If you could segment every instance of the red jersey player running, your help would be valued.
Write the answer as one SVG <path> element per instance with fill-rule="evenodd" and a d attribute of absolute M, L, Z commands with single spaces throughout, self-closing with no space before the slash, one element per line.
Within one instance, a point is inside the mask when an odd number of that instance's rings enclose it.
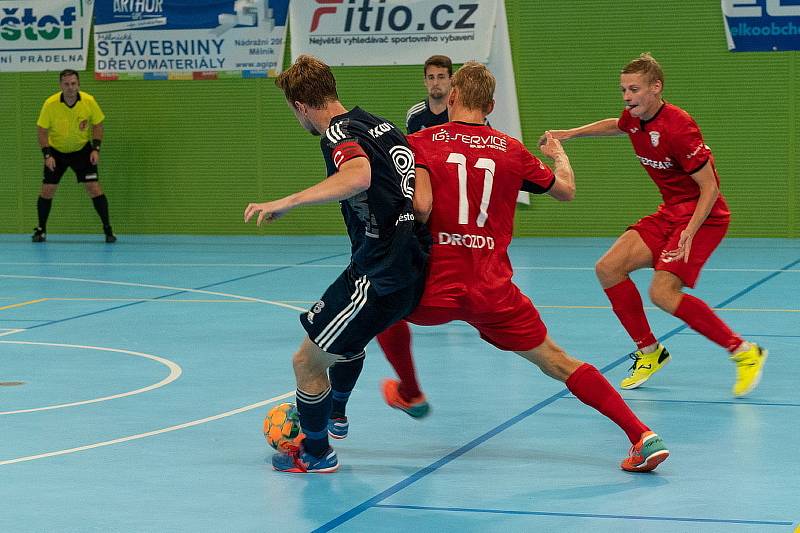
<path fill-rule="evenodd" d="M 731 330 L 702 300 L 682 292 L 683 286 L 694 287 L 703 266 L 724 237 L 729 223 L 729 209 L 721 192 L 713 157 L 695 121 L 682 109 L 663 100 L 664 75 L 660 65 L 650 54 L 644 53 L 621 70 L 620 85 L 625 106 L 620 118 L 610 118 L 568 130 L 552 130 L 547 133 L 559 140 L 589 136 L 628 135 L 637 157 L 659 189 L 663 200 L 657 211 L 629 227 L 596 264 L 597 276 L 611 303 L 613 310 L 639 349 L 630 355 L 634 360 L 630 375 L 620 382 L 623 389 L 637 388 L 671 360 L 668 351 L 655 338 L 646 318 L 641 297 L 629 274 L 638 269 L 652 266 L 655 270 L 649 293 L 654 304 L 685 322 L 693 329 L 727 350 L 738 371 L 732 393 L 737 397 L 747 394 L 759 384 L 768 351 L 745 340 Z"/>
<path fill-rule="evenodd" d="M 640 421 L 596 367 L 571 357 L 553 341 L 533 304 L 511 280 L 513 272 L 507 252 L 512 236 L 517 194 L 520 189 L 547 194 L 561 201 L 573 200 L 575 194 L 574 177 L 568 158 L 558 140 L 549 135 L 540 150 L 555 161 L 555 173 L 533 155 L 517 140 L 484 124 L 484 118 L 493 110 L 495 79 L 484 65 L 468 61 L 454 76 L 448 102 L 448 112 L 452 121 L 442 126 L 423 130 L 408 137 L 416 159 L 415 212 L 420 220 L 427 223 L 433 238 L 428 275 L 422 300 L 407 320 L 418 325 L 439 325 L 455 320 L 465 321 L 477 329 L 484 340 L 503 350 L 513 351 L 536 365 L 548 376 L 563 382 L 576 397 L 608 417 L 623 429 L 632 443 L 629 455 L 620 465 L 625 471 L 651 471 L 670 455 L 661 438 Z M 400 321 L 378 337 L 390 361 L 403 379 L 411 358 L 408 324 Z M 415 416 L 412 399 L 402 400 L 399 381 L 385 380 L 383 390 L 388 403 Z"/>

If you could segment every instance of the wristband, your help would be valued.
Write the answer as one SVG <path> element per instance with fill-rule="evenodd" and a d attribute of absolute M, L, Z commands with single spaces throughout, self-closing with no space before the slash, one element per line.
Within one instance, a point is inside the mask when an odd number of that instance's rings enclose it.
<path fill-rule="evenodd" d="M 44 157 L 44 158 L 51 157 L 52 157 L 52 151 L 50 146 L 45 146 L 47 147 L 42 147 L 41 150 Z"/>
<path fill-rule="evenodd" d="M 92 142 L 92 149 L 99 152 L 100 151 L 100 147 L 102 143 L 102 140 L 100 139 L 93 139 Z"/>

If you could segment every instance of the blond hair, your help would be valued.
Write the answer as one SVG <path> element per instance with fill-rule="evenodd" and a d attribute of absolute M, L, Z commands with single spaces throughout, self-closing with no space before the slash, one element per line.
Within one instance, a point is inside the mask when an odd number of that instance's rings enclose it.
<path fill-rule="evenodd" d="M 336 81 L 329 66 L 317 58 L 310 55 L 303 54 L 299 56 L 291 66 L 277 77 L 275 81 L 276 86 L 282 89 L 287 100 L 291 103 L 297 101 L 316 109 L 324 108 L 329 102 L 338 100 Z"/>
<path fill-rule="evenodd" d="M 452 87 L 458 89 L 458 96 L 461 105 L 469 109 L 479 109 L 487 114 L 491 109 L 496 82 L 495 78 L 486 66 L 480 63 L 473 61 L 468 61 L 462 65 L 453 76 L 452 83 Z"/>
<path fill-rule="evenodd" d="M 649 52 L 641 53 L 636 59 L 631 61 L 621 70 L 621 74 L 643 74 L 649 83 L 653 83 L 659 80 L 664 86 L 664 74 L 660 65 Z"/>

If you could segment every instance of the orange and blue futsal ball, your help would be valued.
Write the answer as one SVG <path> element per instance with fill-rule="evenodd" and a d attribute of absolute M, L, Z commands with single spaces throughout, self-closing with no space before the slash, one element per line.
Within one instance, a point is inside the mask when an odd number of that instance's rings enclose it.
<path fill-rule="evenodd" d="M 263 433 L 269 445 L 280 452 L 285 452 L 296 450 L 299 446 L 300 442 L 304 436 L 300 426 L 299 414 L 295 404 L 291 403 L 282 403 L 269 410 L 263 422 Z"/>

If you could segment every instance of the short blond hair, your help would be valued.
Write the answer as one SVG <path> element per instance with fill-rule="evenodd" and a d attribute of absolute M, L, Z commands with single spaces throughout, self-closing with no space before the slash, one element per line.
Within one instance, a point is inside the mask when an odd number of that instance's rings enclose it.
<path fill-rule="evenodd" d="M 480 63 L 473 61 L 468 61 L 462 65 L 453 76 L 452 83 L 452 87 L 458 89 L 460 104 L 469 109 L 479 109 L 485 113 L 489 112 L 492 105 L 496 83 L 495 78 L 486 66 Z"/>
<path fill-rule="evenodd" d="M 304 54 L 299 56 L 291 66 L 276 78 L 275 84 L 282 89 L 288 102 L 293 103 L 297 101 L 316 109 L 321 109 L 331 102 L 338 100 L 336 81 L 329 66 L 314 56 Z"/>
<path fill-rule="evenodd" d="M 621 74 L 643 74 L 649 83 L 653 83 L 659 80 L 664 86 L 664 74 L 660 65 L 649 52 L 641 53 L 636 59 L 631 61 L 621 70 Z"/>

